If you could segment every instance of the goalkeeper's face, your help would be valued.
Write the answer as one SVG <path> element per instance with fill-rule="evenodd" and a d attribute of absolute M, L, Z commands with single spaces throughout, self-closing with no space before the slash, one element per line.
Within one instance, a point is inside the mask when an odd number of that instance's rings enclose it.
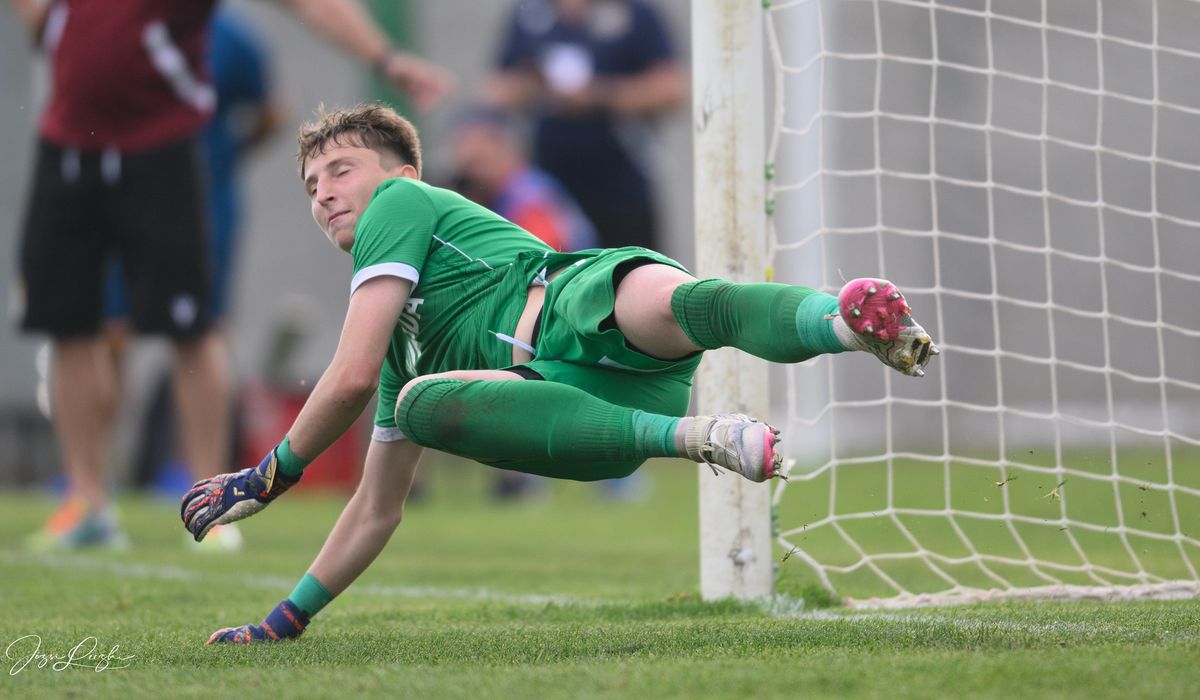
<path fill-rule="evenodd" d="M 311 203 L 313 218 L 332 243 L 348 253 L 354 242 L 354 233 L 357 221 L 368 205 L 377 187 L 386 180 L 398 177 L 417 178 L 417 172 L 411 165 L 401 164 L 398 159 L 361 146 L 331 144 L 325 151 L 311 158 L 306 165 L 304 184 Z"/>

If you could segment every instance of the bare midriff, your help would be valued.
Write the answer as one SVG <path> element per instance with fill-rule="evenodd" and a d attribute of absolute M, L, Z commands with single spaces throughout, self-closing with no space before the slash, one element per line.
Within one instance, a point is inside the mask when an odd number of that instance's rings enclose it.
<path fill-rule="evenodd" d="M 525 344 L 532 346 L 532 340 L 536 322 L 543 307 L 547 287 L 540 285 L 531 285 L 527 290 L 527 296 L 524 308 L 519 318 L 513 337 Z M 513 345 L 512 352 L 513 364 L 521 364 L 532 360 L 533 356 L 529 351 L 517 345 Z M 562 270 L 558 270 L 548 276 L 548 281 L 555 279 Z"/>

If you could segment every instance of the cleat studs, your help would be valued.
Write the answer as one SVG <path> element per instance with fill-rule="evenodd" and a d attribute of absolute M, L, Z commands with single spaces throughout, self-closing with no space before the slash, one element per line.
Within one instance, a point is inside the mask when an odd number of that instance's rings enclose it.
<path fill-rule="evenodd" d="M 850 312 L 852 317 L 857 318 L 861 317 L 862 313 L 861 309 L 857 307 L 852 308 Z"/>
<path fill-rule="evenodd" d="M 865 292 L 867 296 L 872 296 L 878 292 L 878 288 L 872 284 L 866 288 Z"/>
<path fill-rule="evenodd" d="M 941 349 L 937 346 L 931 344 L 930 351 L 930 355 L 941 355 Z"/>
<path fill-rule="evenodd" d="M 915 376 L 920 377 L 924 377 L 925 373 L 923 369 L 921 368 L 916 368 L 914 371 Z"/>
<path fill-rule="evenodd" d="M 889 296 L 889 300 L 894 301 L 901 299 L 903 297 L 899 291 L 893 291 Z"/>
<path fill-rule="evenodd" d="M 874 328 L 872 324 L 868 324 L 863 327 L 862 332 L 866 334 L 870 334 L 874 333 Z"/>

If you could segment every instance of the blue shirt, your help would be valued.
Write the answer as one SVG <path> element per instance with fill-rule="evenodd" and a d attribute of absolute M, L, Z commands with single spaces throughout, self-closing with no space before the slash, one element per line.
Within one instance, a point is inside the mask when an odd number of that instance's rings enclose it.
<path fill-rule="evenodd" d="M 528 212 L 535 211 L 544 219 L 543 223 L 552 226 L 554 239 L 548 241 L 544 231 L 525 227 L 560 252 L 569 252 L 598 247 L 599 241 L 596 232 L 589 221 L 573 200 L 550 175 L 531 166 L 518 173 L 507 182 L 504 188 L 493 201 L 488 204 L 488 208 L 523 227 Z"/>
<path fill-rule="evenodd" d="M 236 127 L 237 111 L 246 106 L 258 107 L 267 99 L 268 85 L 266 52 L 253 28 L 231 11 L 221 8 L 214 16 L 211 27 L 209 54 L 213 79 L 218 97 L 215 115 L 203 132 L 202 141 L 207 158 L 214 225 L 219 237 L 230 235 L 238 219 L 237 174 L 239 156 L 245 144 Z"/>
<path fill-rule="evenodd" d="M 264 45 L 251 25 L 223 7 L 214 15 L 211 28 L 209 53 L 212 77 L 217 94 L 216 113 L 200 137 L 206 157 L 212 229 L 213 280 L 212 303 L 214 315 L 223 315 L 228 302 L 230 277 L 236 237 L 241 215 L 238 172 L 240 157 L 246 145 L 246 136 L 238 128 L 238 112 L 248 107 L 258 108 L 267 100 L 269 91 L 268 58 Z"/>

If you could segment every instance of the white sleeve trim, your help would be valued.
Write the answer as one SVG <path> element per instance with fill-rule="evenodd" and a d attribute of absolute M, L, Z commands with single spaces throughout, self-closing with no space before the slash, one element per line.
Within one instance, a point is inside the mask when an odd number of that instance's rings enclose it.
<path fill-rule="evenodd" d="M 351 295 L 364 283 L 371 279 L 382 276 L 393 276 L 411 281 L 415 289 L 421 275 L 416 268 L 411 265 L 404 263 L 389 262 L 369 266 L 362 269 L 353 276 L 351 284 Z"/>
<path fill-rule="evenodd" d="M 395 442 L 407 439 L 404 433 L 397 427 L 386 427 L 374 425 L 371 440 L 378 442 Z"/>

